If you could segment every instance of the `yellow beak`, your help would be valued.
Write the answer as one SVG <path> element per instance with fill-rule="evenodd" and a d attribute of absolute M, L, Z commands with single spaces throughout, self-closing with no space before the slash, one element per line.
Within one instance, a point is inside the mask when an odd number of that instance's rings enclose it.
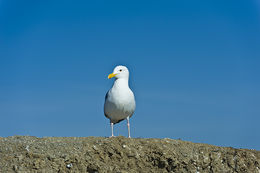
<path fill-rule="evenodd" d="M 116 76 L 117 74 L 112 73 L 108 75 L 108 79 L 110 79 Z"/>

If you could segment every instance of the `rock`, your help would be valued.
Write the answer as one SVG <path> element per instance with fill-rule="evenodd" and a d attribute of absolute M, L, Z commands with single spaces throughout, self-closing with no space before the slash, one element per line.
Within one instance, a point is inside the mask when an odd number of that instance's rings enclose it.
<path fill-rule="evenodd" d="M 178 140 L 173 140 L 168 138 L 162 139 L 151 139 L 133 138 L 129 139 L 124 137 L 107 138 L 101 137 L 87 137 L 83 138 L 73 137 L 51 137 L 39 138 L 27 136 L 12 136 L 14 137 L 0 138 L 0 172 L 61 172 L 98 173 L 115 172 L 122 173 L 149 172 L 153 173 L 162 172 L 213 172 L 253 172 L 260 173 L 260 151 L 243 149 L 237 149 L 225 147 L 220 147 L 204 144 L 199 144 Z"/>

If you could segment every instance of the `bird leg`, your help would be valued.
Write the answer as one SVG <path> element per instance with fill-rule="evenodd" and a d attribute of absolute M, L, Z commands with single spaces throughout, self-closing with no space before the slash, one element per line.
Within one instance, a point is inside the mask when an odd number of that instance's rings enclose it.
<path fill-rule="evenodd" d="M 132 138 L 130 136 L 130 125 L 129 116 L 128 115 L 127 120 L 128 134 L 128 138 Z"/>
<path fill-rule="evenodd" d="M 109 137 L 114 137 L 113 130 L 113 124 L 115 123 L 110 122 L 111 127 L 111 131 L 112 135 Z"/>

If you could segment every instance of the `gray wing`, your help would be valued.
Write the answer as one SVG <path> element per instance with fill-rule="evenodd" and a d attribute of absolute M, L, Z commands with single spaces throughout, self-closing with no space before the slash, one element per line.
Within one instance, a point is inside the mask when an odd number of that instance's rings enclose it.
<path fill-rule="evenodd" d="M 105 101 L 108 97 L 108 92 L 110 91 L 108 91 L 105 96 Z"/>
<path fill-rule="evenodd" d="M 106 102 L 106 99 L 107 101 L 109 91 L 108 91 L 105 96 L 105 102 Z M 105 111 L 105 105 L 104 107 L 104 115 L 108 118 L 109 118 Z M 105 104 L 105 103 L 104 103 L 104 104 Z"/>

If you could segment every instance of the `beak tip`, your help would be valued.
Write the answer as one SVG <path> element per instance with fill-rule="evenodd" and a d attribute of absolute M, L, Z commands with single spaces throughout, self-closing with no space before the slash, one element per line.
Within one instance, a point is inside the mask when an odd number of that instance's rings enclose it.
<path fill-rule="evenodd" d="M 108 79 L 110 79 L 114 77 L 115 76 L 117 75 L 113 73 L 112 73 L 108 75 Z"/>

